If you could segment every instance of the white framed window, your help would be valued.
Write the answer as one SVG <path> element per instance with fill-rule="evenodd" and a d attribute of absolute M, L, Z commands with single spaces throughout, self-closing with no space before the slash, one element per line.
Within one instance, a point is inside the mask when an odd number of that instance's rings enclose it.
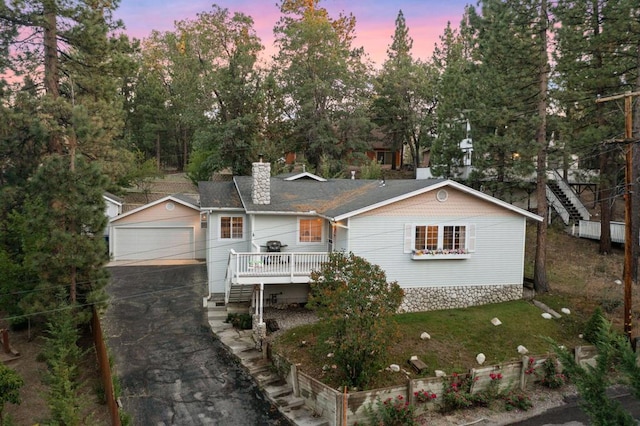
<path fill-rule="evenodd" d="M 298 241 L 301 243 L 317 243 L 323 241 L 323 233 L 324 223 L 323 219 L 319 218 L 300 218 L 298 221 Z"/>
<path fill-rule="evenodd" d="M 405 236 L 404 253 L 445 254 L 464 254 L 475 251 L 475 224 L 405 224 Z"/>
<path fill-rule="evenodd" d="M 244 221 L 242 216 L 221 216 L 219 222 L 219 233 L 220 239 L 234 239 L 239 240 L 243 239 L 244 231 Z"/>

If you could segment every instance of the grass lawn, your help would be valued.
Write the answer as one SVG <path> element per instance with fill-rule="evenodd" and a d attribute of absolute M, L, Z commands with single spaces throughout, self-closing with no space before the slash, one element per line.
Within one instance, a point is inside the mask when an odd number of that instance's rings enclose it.
<path fill-rule="evenodd" d="M 481 352 L 486 356 L 485 365 L 520 359 L 517 349 L 518 345 L 526 346 L 530 355 L 544 355 L 552 350 L 543 337 L 548 337 L 568 347 L 587 344 L 577 336 L 596 306 L 606 307 L 605 311 L 616 327 L 621 327 L 623 290 L 614 280 L 621 275 L 623 254 L 621 250 L 604 257 L 597 254 L 597 243 L 572 237 L 560 230 L 550 230 L 547 252 L 547 270 L 551 291 L 536 298 L 556 310 L 566 307 L 573 312 L 558 319 L 546 320 L 541 315 L 542 311 L 530 302 L 525 300 L 460 309 L 402 314 L 395 316 L 398 334 L 390 333 L 385 352 L 385 367 L 393 363 L 410 370 L 407 361 L 414 354 L 428 365 L 426 376 L 433 376 L 436 369 L 447 372 L 464 371 L 477 366 L 476 355 Z M 329 328 L 321 322 L 287 331 L 274 342 L 273 351 L 283 354 L 301 370 L 334 387 L 341 385 L 331 368 L 330 347 L 327 343 Z M 381 373 L 371 384 L 372 389 L 405 382 L 404 375 Z M 529 226 L 527 246 L 526 271 L 532 271 L 535 248 L 535 226 Z M 419 336 L 424 332 L 430 333 L 431 339 L 422 341 Z M 494 327 L 491 318 L 499 318 L 502 324 Z"/>
<path fill-rule="evenodd" d="M 416 355 L 428 365 L 428 371 L 422 376 L 433 376 L 435 368 L 449 373 L 456 371 L 461 372 L 478 365 L 474 358 L 481 352 L 486 356 L 485 365 L 520 359 L 517 349 L 518 345 L 524 345 L 532 355 L 541 355 L 550 352 L 549 345 L 542 336 L 546 336 L 568 346 L 580 345 L 578 336 L 582 321 L 574 316 L 565 316 L 558 320 L 547 320 L 542 317 L 540 309 L 526 301 L 511 302 L 460 309 L 401 314 L 395 317 L 397 333 L 389 335 L 389 340 L 385 350 L 385 366 L 395 363 L 410 371 L 407 361 L 412 355 Z M 323 370 L 323 366 L 331 364 L 331 359 L 326 356 L 333 350 L 326 342 L 328 330 L 327 324 L 318 323 L 290 330 L 275 343 L 274 350 L 280 353 L 286 353 L 290 361 L 299 364 L 298 368 L 334 387 L 341 385 L 331 369 Z M 404 383 L 404 375 L 380 374 L 373 382 L 371 387 L 381 387 Z M 499 318 L 502 324 L 495 327 L 491 322 L 491 318 Z M 432 338 L 424 341 L 420 337 L 425 330 Z"/>

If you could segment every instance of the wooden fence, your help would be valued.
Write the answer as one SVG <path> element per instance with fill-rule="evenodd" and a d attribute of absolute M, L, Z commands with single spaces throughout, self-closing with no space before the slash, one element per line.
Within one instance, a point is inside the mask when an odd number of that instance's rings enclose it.
<path fill-rule="evenodd" d="M 105 343 L 99 316 L 94 305 L 92 313 L 92 324 L 94 343 L 95 349 L 106 401 L 110 415 L 112 426 L 121 426 L 119 408 L 115 396 L 108 354 Z"/>
<path fill-rule="evenodd" d="M 367 424 L 368 420 L 367 407 L 373 407 L 380 400 L 401 396 L 416 407 L 416 414 L 438 408 L 439 398 L 443 393 L 445 383 L 443 377 L 426 377 L 407 380 L 406 384 L 386 388 L 348 393 L 344 393 L 328 386 L 306 374 L 298 371 L 295 365 L 291 365 L 286 359 L 274 355 L 272 361 L 278 370 L 285 373 L 286 380 L 292 387 L 296 396 L 304 398 L 307 407 L 334 426 L 347 426 L 356 424 Z M 525 389 L 533 383 L 534 377 L 530 374 L 531 368 L 538 369 L 550 355 L 527 355 L 516 361 L 470 369 L 467 373 L 471 378 L 472 383 L 471 392 L 475 394 L 487 388 L 491 380 L 491 374 L 501 373 L 500 390 L 516 388 Z M 581 346 L 574 349 L 575 358 L 579 365 L 593 364 L 597 354 L 593 346 Z M 416 404 L 415 392 L 422 390 L 437 394 L 437 398 L 432 402 L 424 404 Z M 388 374 L 404 374 L 400 372 Z"/>

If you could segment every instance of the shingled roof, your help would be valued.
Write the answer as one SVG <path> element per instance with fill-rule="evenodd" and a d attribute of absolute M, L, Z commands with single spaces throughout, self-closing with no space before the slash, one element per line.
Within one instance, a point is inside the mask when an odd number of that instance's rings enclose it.
<path fill-rule="evenodd" d="M 312 179 L 285 180 L 285 176 L 272 177 L 270 181 L 271 195 L 269 204 L 264 205 L 254 204 L 252 200 L 252 176 L 235 176 L 233 182 L 199 182 L 202 209 L 234 209 L 241 208 L 249 213 L 308 213 L 312 211 L 327 217 L 337 217 L 398 198 L 418 191 L 422 191 L 435 184 L 444 181 L 440 179 L 418 180 L 391 180 L 385 181 L 371 180 L 329 179 L 323 182 Z"/>

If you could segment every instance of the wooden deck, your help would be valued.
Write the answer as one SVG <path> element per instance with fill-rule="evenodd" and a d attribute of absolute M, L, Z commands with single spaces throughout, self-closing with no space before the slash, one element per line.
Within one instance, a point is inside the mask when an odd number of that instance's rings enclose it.
<path fill-rule="evenodd" d="M 270 284 L 305 283 L 309 282 L 311 272 L 320 269 L 323 263 L 327 261 L 329 256 L 328 252 L 298 253 L 294 252 L 288 253 L 239 253 L 231 251 L 227 273 L 227 279 L 230 284 L 238 284 L 242 285 L 263 283 Z"/>

